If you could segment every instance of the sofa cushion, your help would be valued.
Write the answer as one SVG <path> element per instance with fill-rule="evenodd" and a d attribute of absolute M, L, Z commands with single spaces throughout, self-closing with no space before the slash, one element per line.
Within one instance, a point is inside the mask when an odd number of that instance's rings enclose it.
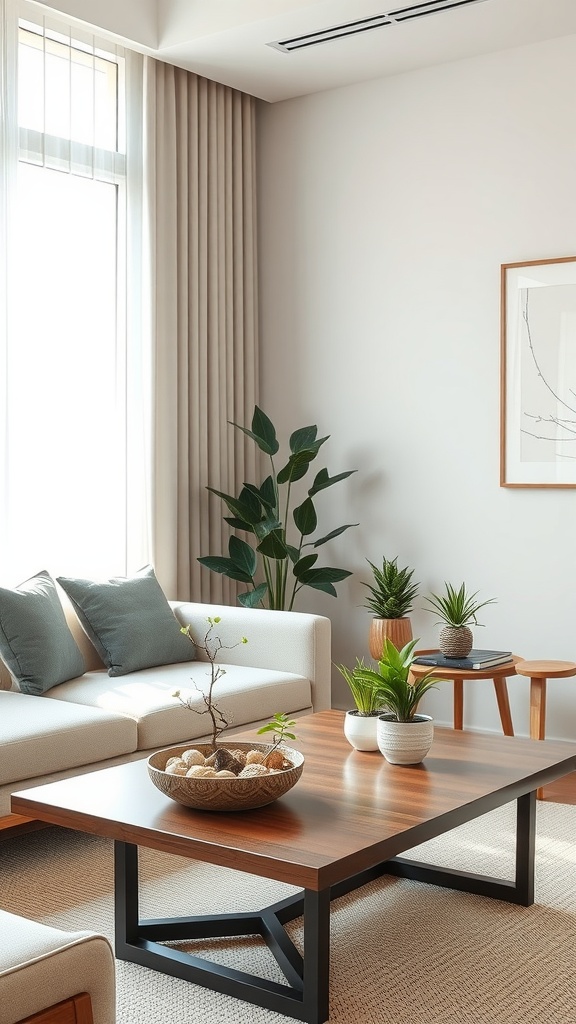
<path fill-rule="evenodd" d="M 11 691 L 0 691 L 0 784 L 36 777 L 131 752 L 137 749 L 137 727 L 133 718 L 105 709 L 49 700 L 48 695 L 56 692 L 60 687 L 54 687 L 44 696 L 31 696 Z M 96 673 L 108 679 L 106 672 Z"/>
<path fill-rule="evenodd" d="M 67 701 L 93 705 L 108 711 L 132 716 L 138 728 L 138 749 L 145 750 L 193 739 L 211 733 L 211 723 L 207 714 L 197 714 L 182 705 L 172 694 L 179 689 L 183 698 L 192 697 L 194 706 L 201 710 L 203 706 L 201 693 L 207 689 L 210 670 L 206 662 L 197 662 L 171 665 L 139 671 L 114 682 L 103 672 L 91 672 L 51 690 L 46 696 L 46 702 Z M 232 728 L 269 718 L 277 712 L 294 712 L 311 708 L 311 683 L 306 677 L 269 669 L 256 669 L 233 665 L 222 665 L 226 672 L 217 683 L 217 703 Z"/>
<path fill-rule="evenodd" d="M 114 956 L 110 943 L 104 936 L 86 931 L 64 931 L 0 910 L 0 1000 L 2 1024 L 13 1024 L 47 1009 L 60 1002 L 82 992 L 87 992 L 91 1000 L 91 1019 L 96 1024 L 110 1024 L 115 1018 L 115 969 Z M 54 1012 L 42 1016 L 43 1020 L 71 1020 L 71 1016 L 63 1014 L 59 1016 Z"/>
<path fill-rule="evenodd" d="M 106 666 L 110 676 L 119 676 L 149 667 L 189 661 L 195 657 L 195 645 L 182 634 L 180 624 L 173 613 L 151 566 L 146 566 L 133 577 L 116 577 L 104 582 L 62 577 L 57 578 L 72 603 L 82 625 Z"/>
<path fill-rule="evenodd" d="M 38 695 L 53 686 L 83 673 L 85 665 L 83 657 L 69 629 L 54 581 L 48 572 L 44 570 L 12 590 L 0 587 L 0 654 L 23 693 Z"/>

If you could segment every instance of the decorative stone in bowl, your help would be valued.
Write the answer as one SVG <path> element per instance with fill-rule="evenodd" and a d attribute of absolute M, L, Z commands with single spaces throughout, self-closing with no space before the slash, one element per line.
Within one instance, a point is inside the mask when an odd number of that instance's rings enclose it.
<path fill-rule="evenodd" d="M 267 774 L 259 772 L 257 753 L 253 760 L 254 770 L 238 776 L 224 768 L 225 774 L 212 774 L 201 770 L 192 774 L 178 774 L 183 770 L 177 763 L 186 754 L 185 762 L 191 762 L 188 771 L 196 766 L 201 769 L 213 751 L 211 744 L 190 742 L 158 751 L 148 757 L 148 771 L 153 784 L 170 798 L 182 805 L 198 810 L 235 811 L 255 809 L 273 802 L 291 789 L 302 775 L 305 757 L 295 749 L 281 745 L 273 753 L 279 755 L 278 765 L 287 765 Z M 228 744 L 217 744 L 217 757 L 227 752 L 240 754 L 239 761 L 251 751 L 267 754 L 272 750 L 272 744 L 241 742 L 231 738 Z M 191 751 L 198 751 L 198 757 L 193 755 Z M 175 759 L 170 767 L 170 759 Z"/>

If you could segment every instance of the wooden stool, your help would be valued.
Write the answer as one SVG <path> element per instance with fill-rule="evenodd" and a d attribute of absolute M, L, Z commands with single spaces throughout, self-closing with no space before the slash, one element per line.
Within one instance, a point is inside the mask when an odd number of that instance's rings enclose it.
<path fill-rule="evenodd" d="M 524 660 L 516 663 L 516 674 L 530 677 L 530 735 L 532 739 L 543 740 L 545 736 L 546 698 L 546 689 L 547 679 L 572 677 L 576 675 L 576 663 L 566 661 L 554 660 L 528 661 Z M 543 799 L 543 789 L 537 789 L 537 799 Z"/>

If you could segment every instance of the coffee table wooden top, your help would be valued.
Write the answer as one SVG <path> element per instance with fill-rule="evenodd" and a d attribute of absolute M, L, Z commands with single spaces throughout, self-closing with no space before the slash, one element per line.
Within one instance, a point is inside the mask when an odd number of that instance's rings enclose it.
<path fill-rule="evenodd" d="M 306 757 L 303 776 L 292 790 L 273 804 L 254 811 L 238 813 L 193 811 L 179 806 L 157 790 L 149 779 L 145 759 L 132 762 L 23 791 L 12 796 L 12 810 L 47 822 L 244 871 L 318 891 L 415 846 L 576 769 L 576 744 L 560 741 L 542 741 L 436 728 L 433 746 L 423 764 L 407 767 L 389 765 L 379 752 L 361 752 L 351 749 L 343 734 L 343 712 L 327 711 L 297 720 L 297 745 Z M 255 738 L 256 733 L 244 733 L 241 738 Z"/>

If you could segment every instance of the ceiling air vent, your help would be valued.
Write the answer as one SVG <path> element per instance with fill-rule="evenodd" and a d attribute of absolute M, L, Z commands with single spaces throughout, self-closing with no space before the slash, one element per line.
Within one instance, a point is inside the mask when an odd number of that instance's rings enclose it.
<path fill-rule="evenodd" d="M 416 3 L 405 7 L 399 8 L 374 16 L 361 19 L 291 38 L 268 43 L 268 45 L 283 52 L 288 53 L 338 39 L 344 38 L 382 27 L 396 24 L 406 21 L 410 21 L 433 14 L 484 2 L 486 0 L 429 0 L 429 2 Z"/>

